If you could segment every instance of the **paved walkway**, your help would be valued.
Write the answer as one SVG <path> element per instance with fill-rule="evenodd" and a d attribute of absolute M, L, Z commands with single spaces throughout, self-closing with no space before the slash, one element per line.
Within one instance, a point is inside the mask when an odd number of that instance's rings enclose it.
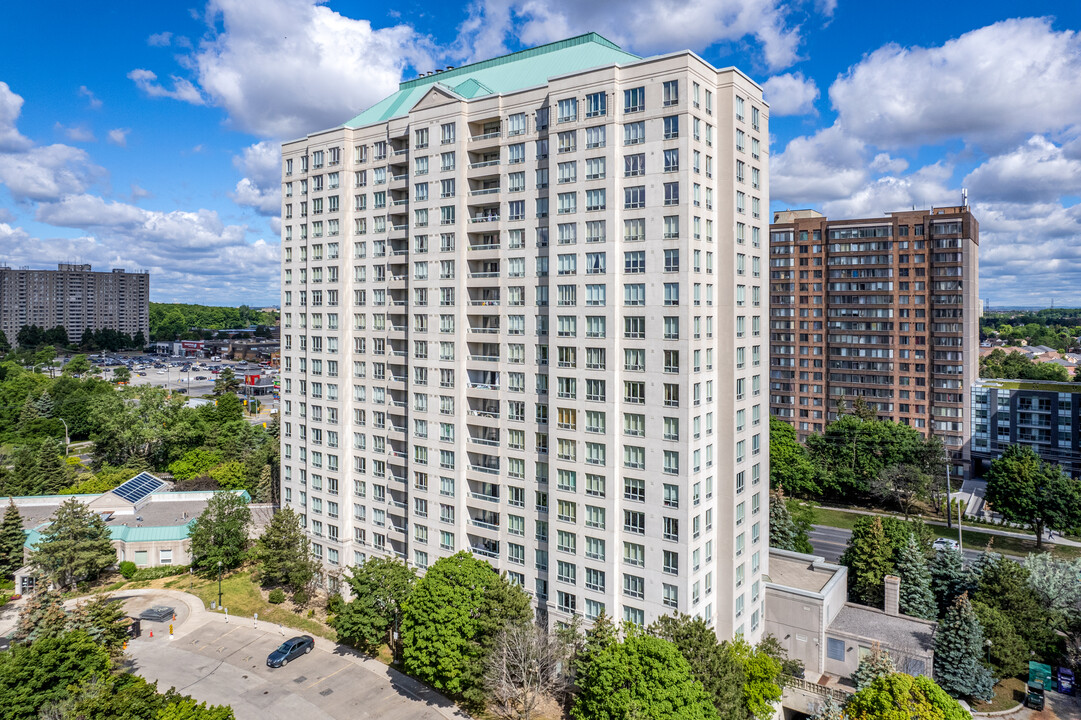
<path fill-rule="evenodd" d="M 1005 530 L 980 524 L 966 523 L 963 528 L 970 530 L 988 534 L 1031 541 L 1035 542 L 1035 534 L 1012 530 Z M 822 506 L 834 510 L 863 515 L 893 516 L 903 518 L 901 515 L 886 513 L 870 510 L 846 507 Z M 1073 547 L 1081 547 L 1081 542 L 1062 537 L 1056 534 L 1054 538 L 1050 540 L 1043 538 L 1043 545 L 1052 544 Z M 928 519 L 923 516 L 923 520 L 926 524 L 940 527 L 948 527 L 948 522 Z"/>

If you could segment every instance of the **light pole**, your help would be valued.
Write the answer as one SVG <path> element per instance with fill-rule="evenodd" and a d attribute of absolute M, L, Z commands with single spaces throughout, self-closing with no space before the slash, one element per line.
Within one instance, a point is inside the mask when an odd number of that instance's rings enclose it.
<path fill-rule="evenodd" d="M 219 610 L 222 606 L 222 571 L 223 563 L 219 560 L 217 563 L 219 574 L 218 580 L 219 588 L 218 604 Z"/>
<path fill-rule="evenodd" d="M 62 418 L 60 418 L 64 426 L 65 430 L 65 459 L 68 454 L 68 447 L 70 444 L 70 439 L 68 427 L 65 420 Z"/>
<path fill-rule="evenodd" d="M 992 646 L 992 640 L 986 640 L 985 643 L 987 650 L 987 662 L 989 667 L 991 662 L 990 659 L 990 650 Z"/>

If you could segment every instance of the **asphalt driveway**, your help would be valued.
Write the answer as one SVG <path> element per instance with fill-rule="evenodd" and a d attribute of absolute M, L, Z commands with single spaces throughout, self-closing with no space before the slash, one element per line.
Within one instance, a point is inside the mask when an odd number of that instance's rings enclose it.
<path fill-rule="evenodd" d="M 146 596 L 128 599 L 128 612 L 153 604 L 178 605 L 176 635 L 170 640 L 167 623 L 143 623 L 143 636 L 129 643 L 128 652 L 134 672 L 158 684 L 160 691 L 172 687 L 203 702 L 231 705 L 238 720 L 285 720 L 335 718 L 384 718 L 388 720 L 444 720 L 449 717 L 463 717 L 448 702 L 431 691 L 369 659 L 365 659 L 320 638 L 312 652 L 290 662 L 285 668 L 268 669 L 265 658 L 286 638 L 299 633 L 285 628 L 284 637 L 278 627 L 232 617 L 227 624 L 223 616 L 196 608 L 183 608 L 173 598 Z"/>

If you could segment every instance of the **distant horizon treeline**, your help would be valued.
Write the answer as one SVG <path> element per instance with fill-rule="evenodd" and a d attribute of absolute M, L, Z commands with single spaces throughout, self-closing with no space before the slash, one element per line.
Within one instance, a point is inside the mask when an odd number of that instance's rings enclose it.
<path fill-rule="evenodd" d="M 205 339 L 204 333 L 194 332 L 190 328 L 217 330 L 259 326 L 270 327 L 276 324 L 278 312 L 264 312 L 246 305 L 236 307 L 175 303 L 157 303 L 151 302 L 149 310 L 150 314 L 150 330 L 151 340 Z"/>

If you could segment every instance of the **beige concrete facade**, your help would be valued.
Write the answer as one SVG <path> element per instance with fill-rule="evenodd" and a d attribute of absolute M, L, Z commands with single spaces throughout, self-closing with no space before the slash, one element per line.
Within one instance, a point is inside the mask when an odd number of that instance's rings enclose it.
<path fill-rule="evenodd" d="M 954 457 L 957 473 L 969 471 L 971 385 L 978 377 L 979 330 L 978 273 L 979 224 L 967 206 L 890 213 L 880 218 L 831 220 L 811 210 L 776 212 L 770 232 L 770 412 L 794 425 L 801 442 L 837 417 L 837 403 L 843 400 L 849 409 L 859 397 L 882 418 L 904 423 L 941 438 Z"/>
<path fill-rule="evenodd" d="M 22 326 L 35 325 L 47 329 L 62 326 L 67 330 L 69 342 L 78 343 L 85 329 L 112 329 L 133 336 L 140 332 L 149 340 L 149 274 L 145 272 L 127 272 L 122 269 L 114 269 L 109 272 L 93 272 L 90 265 L 61 264 L 57 270 L 37 270 L 0 267 L 0 328 L 13 345 Z"/>
<path fill-rule="evenodd" d="M 721 636 L 762 634 L 762 575 L 767 569 L 768 410 L 765 391 L 767 297 L 762 280 L 768 201 L 768 112 L 758 86 L 735 69 L 718 70 L 688 52 L 552 76 L 544 85 L 466 99 L 438 82 L 402 116 L 373 126 L 331 129 L 283 145 L 282 500 L 304 514 L 314 548 L 332 573 L 374 555 L 398 556 L 420 569 L 463 548 L 485 558 L 532 593 L 539 610 L 557 621 L 600 613 L 645 624 L 674 610 L 707 618 Z"/>
<path fill-rule="evenodd" d="M 778 639 L 790 658 L 804 662 L 806 680 L 813 682 L 833 682 L 824 674 L 836 679 L 851 678 L 862 658 L 869 654 L 876 644 L 888 652 L 899 670 L 911 674 L 932 674 L 934 635 L 937 623 L 900 614 L 897 607 L 897 578 L 886 578 L 887 610 L 882 610 L 847 602 L 847 567 L 826 562 L 822 557 L 774 549 L 770 549 L 770 573 L 765 583 L 766 605 L 765 631 Z"/>

